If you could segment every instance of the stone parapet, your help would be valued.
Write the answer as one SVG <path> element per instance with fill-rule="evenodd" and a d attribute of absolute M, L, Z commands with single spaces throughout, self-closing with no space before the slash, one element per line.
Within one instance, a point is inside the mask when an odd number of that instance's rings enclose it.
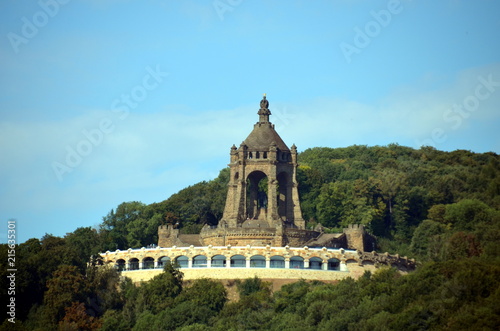
<path fill-rule="evenodd" d="M 415 267 L 415 261 L 396 255 L 361 252 L 352 250 L 321 248 L 298 247 L 244 246 L 209 246 L 199 247 L 176 247 L 164 248 L 160 247 L 111 251 L 100 254 L 105 264 L 111 264 L 123 271 L 125 276 L 134 275 L 136 281 L 149 279 L 160 272 L 165 261 L 175 261 L 184 263 L 181 269 L 188 278 L 204 277 L 221 279 L 246 278 L 256 276 L 266 278 L 301 279 L 335 280 L 350 276 L 356 279 L 363 274 L 365 270 L 373 270 L 381 266 L 392 266 L 403 272 L 412 271 Z"/>
<path fill-rule="evenodd" d="M 256 277 L 263 279 L 287 279 L 298 280 L 302 279 L 309 280 L 329 281 L 340 280 L 350 277 L 355 277 L 357 278 L 363 274 L 364 270 L 369 270 L 373 271 L 377 268 L 373 266 L 367 266 L 366 268 L 360 267 L 363 272 L 344 272 L 338 271 L 334 272 L 321 270 L 295 269 L 283 269 L 247 268 L 182 268 L 180 269 L 184 275 L 183 280 L 190 280 L 206 278 L 217 279 L 244 279 Z M 135 283 L 149 280 L 161 273 L 163 269 L 155 269 L 151 270 L 145 270 L 123 271 L 121 275 L 130 278 Z"/>

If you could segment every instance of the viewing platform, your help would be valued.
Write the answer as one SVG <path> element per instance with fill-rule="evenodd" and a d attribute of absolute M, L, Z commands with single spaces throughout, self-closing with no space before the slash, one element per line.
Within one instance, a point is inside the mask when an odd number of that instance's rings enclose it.
<path fill-rule="evenodd" d="M 122 275 L 130 278 L 135 282 L 146 281 L 163 271 L 164 264 L 176 261 L 187 280 L 201 278 L 224 279 L 244 279 L 256 276 L 260 278 L 323 280 L 339 280 L 347 277 L 358 278 L 367 270 L 373 272 L 380 266 L 386 265 L 395 267 L 402 272 L 413 270 L 415 266 L 415 261 L 395 255 L 361 252 L 354 250 L 326 248 L 292 247 L 274 247 L 268 246 L 255 247 L 250 245 L 234 247 L 230 246 L 208 246 L 200 247 L 163 247 L 132 249 L 101 253 L 104 263 L 113 266 L 122 272 Z"/>

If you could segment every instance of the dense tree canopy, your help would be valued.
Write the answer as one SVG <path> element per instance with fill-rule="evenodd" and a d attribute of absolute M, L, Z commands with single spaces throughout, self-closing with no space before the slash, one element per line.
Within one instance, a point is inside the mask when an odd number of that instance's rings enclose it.
<path fill-rule="evenodd" d="M 302 281 L 287 285 L 273 294 L 268 283 L 256 278 L 237 283 L 240 299 L 229 303 L 226 290 L 220 282 L 204 279 L 185 285 L 180 271 L 168 263 L 163 273 L 141 286 L 121 277 L 114 268 L 99 267 L 98 252 L 141 247 L 157 243 L 157 227 L 166 223 L 177 224 L 183 233 L 198 233 L 204 224 L 216 225 L 222 216 L 230 171 L 224 168 L 216 179 L 189 186 L 161 202 L 148 205 L 138 202 L 124 202 L 104 216 L 99 228 L 81 227 L 61 238 L 47 234 L 41 239 L 31 239 L 16 247 L 16 297 L 18 301 L 15 326 L 5 318 L 0 330 L 315 330 L 402 330 L 433 329 L 442 330 L 497 329 L 500 324 L 500 246 L 500 157 L 493 153 L 478 154 L 467 151 L 442 152 L 428 146 L 418 150 L 397 145 L 384 147 L 351 146 L 344 148 L 311 148 L 299 154 L 298 179 L 302 210 L 309 227 L 321 223 L 329 231 L 338 231 L 352 222 L 362 224 L 377 237 L 378 249 L 416 258 L 419 266 L 415 272 L 403 277 L 393 269 L 382 269 L 372 274 L 367 273 L 358 280 L 346 279 L 336 285 Z M 0 245 L 0 283 L 3 297 L 7 297 L 7 245 Z"/>

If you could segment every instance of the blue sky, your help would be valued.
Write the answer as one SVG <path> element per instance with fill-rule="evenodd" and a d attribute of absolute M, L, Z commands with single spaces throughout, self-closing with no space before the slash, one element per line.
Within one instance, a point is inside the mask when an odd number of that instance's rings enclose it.
<path fill-rule="evenodd" d="M 498 41 L 500 1 L 396 1 L 286 1 L 230 0 L 141 1 L 123 0 L 52 0 L 26 1 L 4 0 L 0 4 L 0 217 L 0 242 L 6 242 L 7 219 L 16 218 L 18 242 L 49 233 L 61 236 L 82 226 L 96 226 L 110 210 L 125 201 L 160 202 L 186 186 L 215 177 L 229 161 L 229 148 L 245 139 L 255 123 L 262 93 L 267 93 L 277 130 L 288 145 L 295 143 L 300 151 L 315 146 L 342 147 L 358 144 L 373 146 L 395 143 L 416 148 L 423 144 L 449 151 L 463 149 L 479 152 L 500 152 L 500 45 Z"/>

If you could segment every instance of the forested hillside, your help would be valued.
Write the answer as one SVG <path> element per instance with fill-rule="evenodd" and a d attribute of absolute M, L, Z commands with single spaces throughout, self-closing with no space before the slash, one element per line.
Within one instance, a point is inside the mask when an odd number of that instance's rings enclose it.
<path fill-rule="evenodd" d="M 382 269 L 373 274 L 368 273 L 356 281 L 349 279 L 333 284 L 297 282 L 271 294 L 269 285 L 256 278 L 239 283 L 240 301 L 228 303 L 226 290 L 220 283 L 209 280 L 195 281 L 189 287 L 182 283 L 182 273 L 168 264 L 166 271 L 141 287 L 126 281 L 120 282 L 119 274 L 113 268 L 97 268 L 97 253 L 101 251 L 143 247 L 157 242 L 157 226 L 166 223 L 178 223 L 184 233 L 197 233 L 204 224 L 215 224 L 221 218 L 227 189 L 228 169 L 223 169 L 218 178 L 183 189 L 163 202 L 147 205 L 140 202 L 124 202 L 104 216 L 99 229 L 79 228 L 62 238 L 47 235 L 40 239 L 33 238 L 16 247 L 16 324 L 9 323 L 7 314 L 0 330 L 175 330 L 344 330 L 497 329 L 500 323 L 500 157 L 493 153 L 478 154 L 466 151 L 444 152 L 427 147 L 418 150 L 397 145 L 383 147 L 352 146 L 345 148 L 312 148 L 299 154 L 298 182 L 303 213 L 310 227 L 320 223 L 333 232 L 351 223 L 361 223 L 378 238 L 379 250 L 417 258 L 419 266 L 416 271 L 405 277 L 390 269 Z M 0 278 L 2 297 L 6 297 L 9 284 L 7 268 L 7 245 L 2 245 L 0 252 Z"/>

